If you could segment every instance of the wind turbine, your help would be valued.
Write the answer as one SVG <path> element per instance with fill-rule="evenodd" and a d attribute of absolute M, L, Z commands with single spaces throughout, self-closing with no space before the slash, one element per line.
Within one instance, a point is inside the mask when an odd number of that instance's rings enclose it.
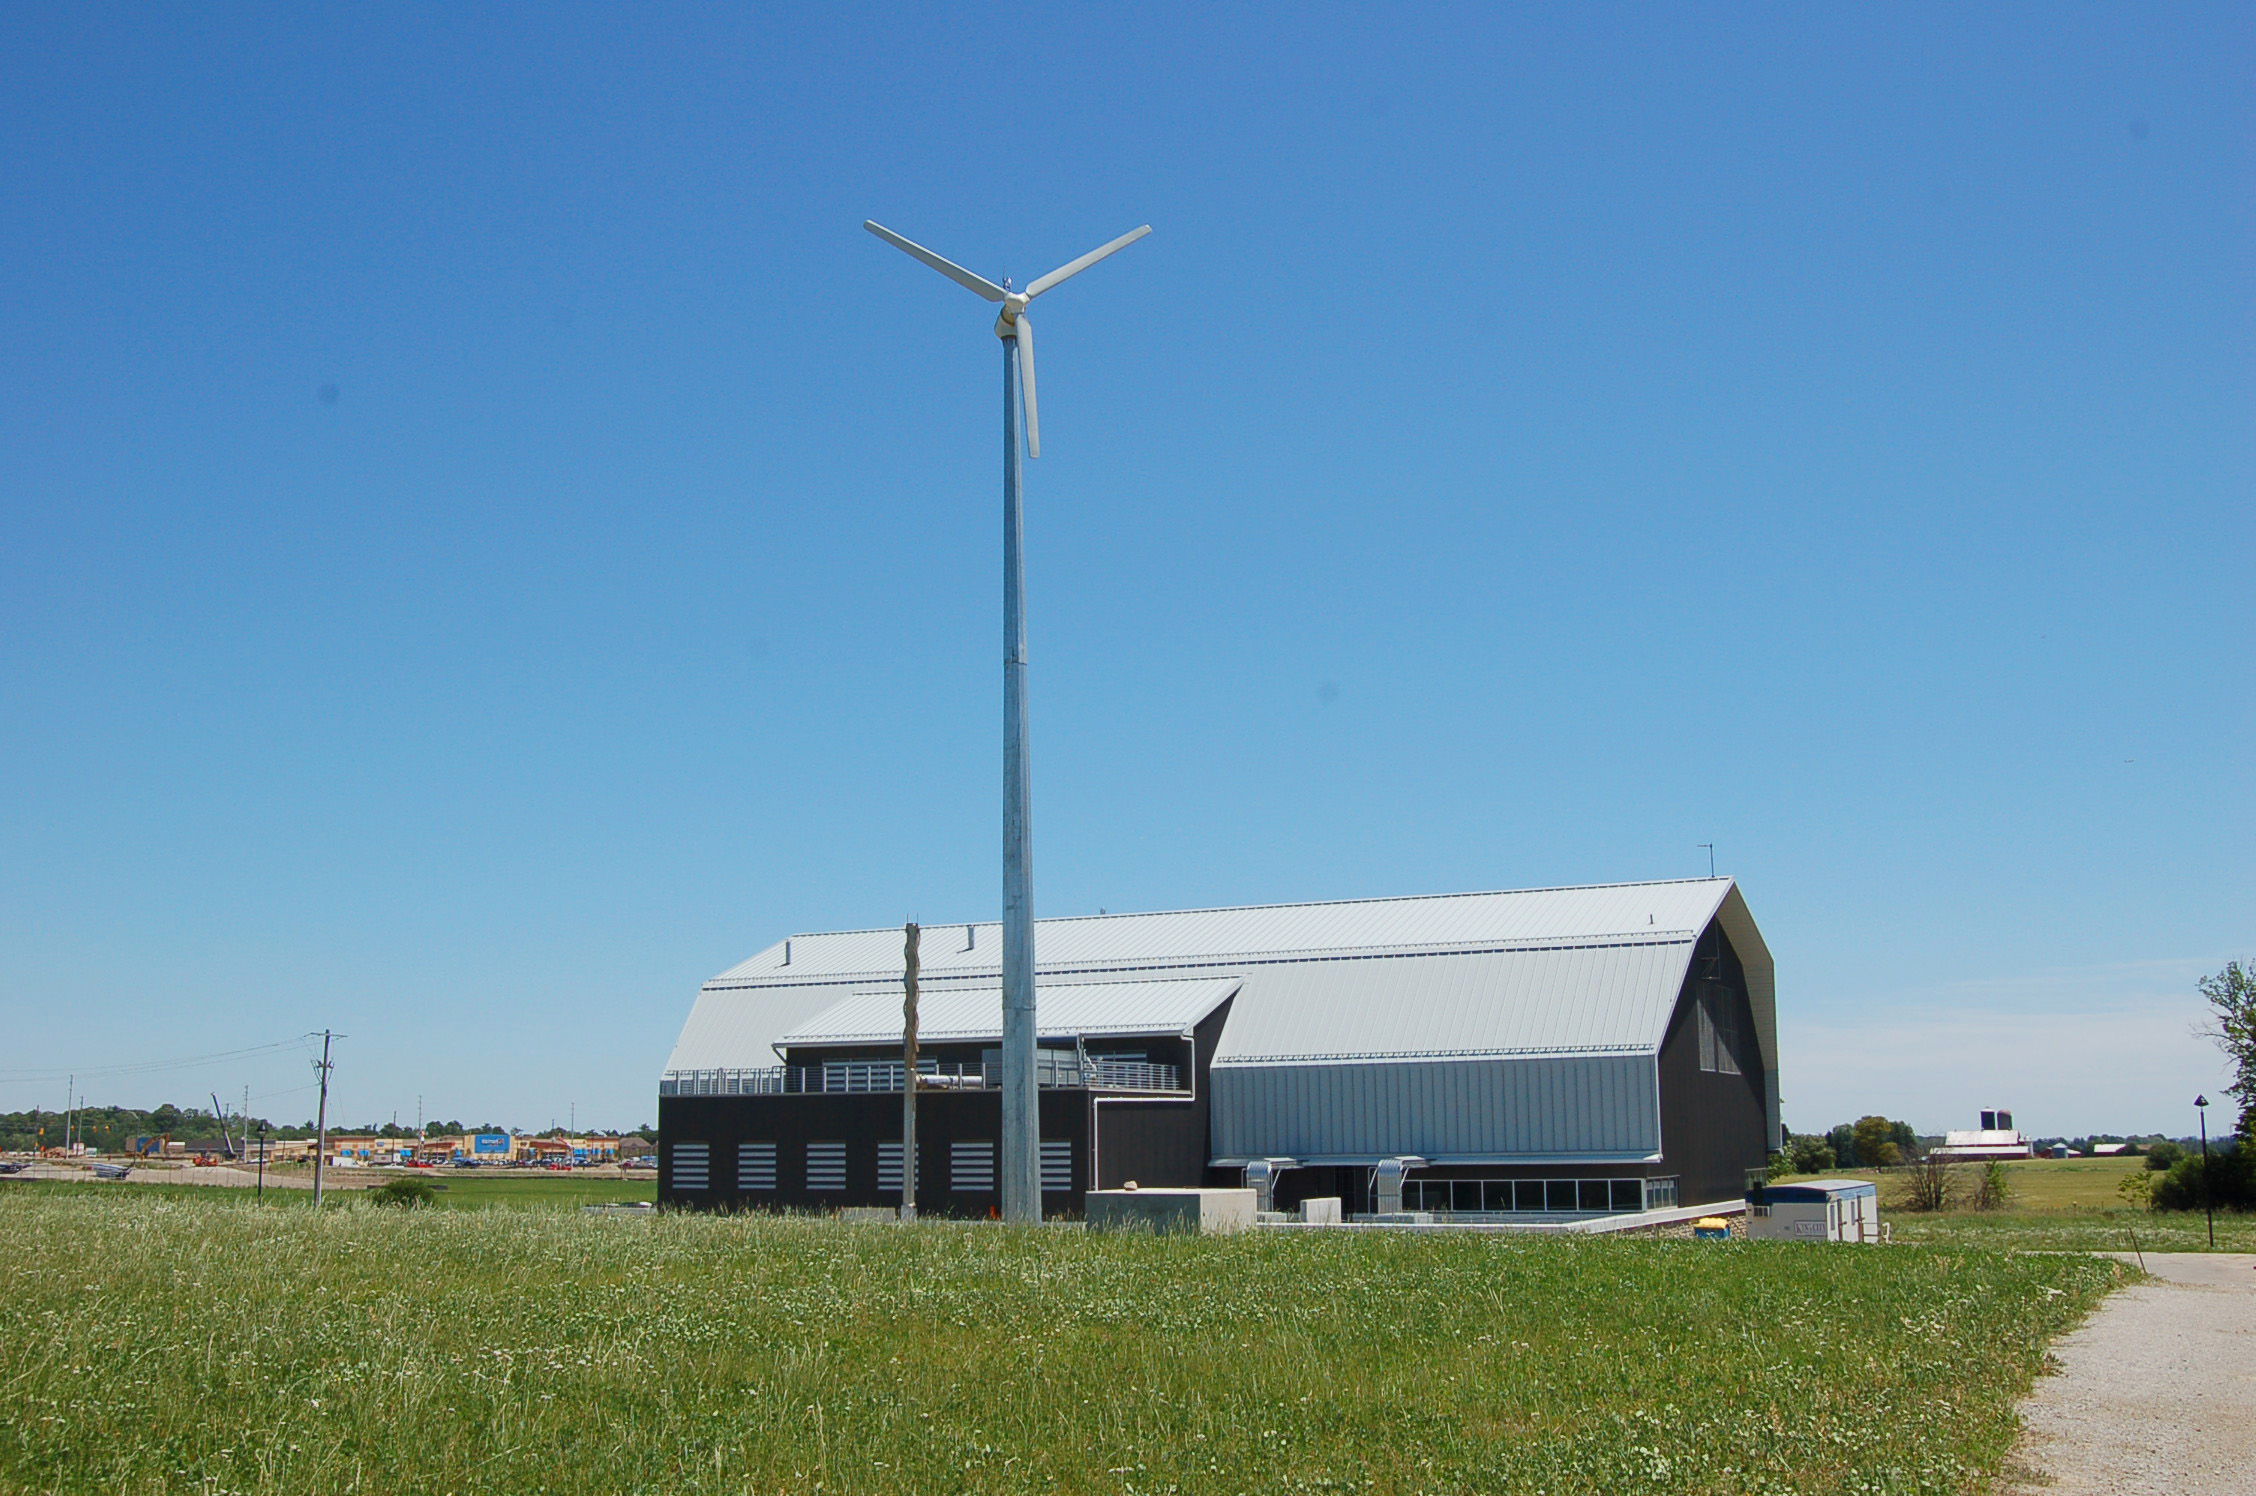
<path fill-rule="evenodd" d="M 868 231 L 1001 308 L 993 330 L 1004 343 L 1004 854 L 1001 1204 L 1005 1221 L 1039 1223 L 1041 1211 L 1033 924 L 1031 897 L 1030 763 L 1027 729 L 1021 476 L 1017 399 L 1023 386 L 1025 454 L 1040 456 L 1032 323 L 1025 311 L 1032 300 L 1151 232 L 1146 224 L 1030 282 L 1023 291 L 987 280 L 872 221 L 864 221 Z"/>

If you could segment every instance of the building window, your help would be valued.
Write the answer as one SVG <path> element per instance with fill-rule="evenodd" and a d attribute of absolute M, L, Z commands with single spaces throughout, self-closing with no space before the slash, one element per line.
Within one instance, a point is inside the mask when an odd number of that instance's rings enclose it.
<path fill-rule="evenodd" d="M 901 1141 L 879 1141 L 877 1157 L 877 1186 L 880 1191 L 899 1194 L 903 1187 L 903 1145 Z"/>
<path fill-rule="evenodd" d="M 1460 1216 L 1510 1214 L 1514 1213 L 1569 1214 L 1631 1213 L 1646 1208 L 1644 1182 L 1636 1178 L 1465 1180 L 1432 1179 L 1403 1181 L 1403 1206 L 1406 1210 L 1443 1212 Z"/>
<path fill-rule="evenodd" d="M 1738 1039 L 1736 995 L 1731 988 L 1719 983 L 1703 983 L 1697 1007 L 1699 1031 L 1698 1040 L 1700 1069 L 1704 1072 L 1734 1075 L 1742 1074 L 1736 1058 Z"/>
<path fill-rule="evenodd" d="M 990 1141 L 955 1141 L 950 1146 L 950 1186 L 954 1193 L 992 1193 L 995 1189 L 996 1171 L 995 1144 Z"/>
<path fill-rule="evenodd" d="M 1679 1202 L 1679 1181 L 1677 1177 L 1665 1177 L 1645 1180 L 1645 1209 L 1652 1210 L 1675 1208 Z"/>
<path fill-rule="evenodd" d="M 1073 1187 L 1073 1146 L 1071 1140 L 1046 1140 L 1040 1143 L 1040 1165 L 1041 1187 L 1044 1192 L 1070 1192 Z"/>
<path fill-rule="evenodd" d="M 777 1145 L 773 1142 L 743 1142 L 738 1145 L 738 1189 L 747 1191 L 754 1190 L 771 1191 L 777 1188 Z"/>
<path fill-rule="evenodd" d="M 705 1142 L 678 1142 L 672 1146 L 669 1170 L 669 1186 L 675 1191 L 702 1191 L 709 1188 L 709 1144 Z"/>
<path fill-rule="evenodd" d="M 846 1187 L 846 1144 L 841 1141 L 818 1141 L 808 1143 L 806 1157 L 807 1188 L 811 1191 L 843 1191 Z"/>

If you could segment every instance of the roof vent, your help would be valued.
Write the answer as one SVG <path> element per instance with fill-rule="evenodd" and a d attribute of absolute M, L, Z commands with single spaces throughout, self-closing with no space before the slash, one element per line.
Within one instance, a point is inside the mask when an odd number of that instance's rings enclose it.
<path fill-rule="evenodd" d="M 783 954 L 780 964 L 788 967 L 791 963 L 791 940 L 787 939 L 783 945 Z"/>

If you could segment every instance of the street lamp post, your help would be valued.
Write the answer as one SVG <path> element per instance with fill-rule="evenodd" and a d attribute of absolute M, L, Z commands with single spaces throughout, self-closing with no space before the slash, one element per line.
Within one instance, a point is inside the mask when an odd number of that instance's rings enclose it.
<path fill-rule="evenodd" d="M 2213 1193 L 2211 1188 L 2209 1151 L 2206 1134 L 2206 1109 L 2208 1102 L 2205 1095 L 2197 1095 L 2195 1102 L 2199 1119 L 2203 1162 L 2202 1171 L 2202 1189 L 2207 1226 L 2209 1250 L 2215 1251 L 2213 1204 Z"/>
<path fill-rule="evenodd" d="M 258 1141 L 257 1183 L 255 1191 L 255 1201 L 263 1203 L 263 1185 L 267 1154 L 267 1124 L 262 1120 L 259 1126 Z"/>

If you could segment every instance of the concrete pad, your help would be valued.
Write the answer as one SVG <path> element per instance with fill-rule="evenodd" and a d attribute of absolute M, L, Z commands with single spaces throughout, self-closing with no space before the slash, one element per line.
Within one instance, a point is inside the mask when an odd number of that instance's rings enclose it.
<path fill-rule="evenodd" d="M 2149 1252 L 2143 1254 L 2143 1270 L 2168 1282 L 2193 1286 L 2256 1289 L 2256 1253 L 2171 1253 Z M 2135 1267 L 2142 1265 L 2142 1254 L 2123 1252 L 2106 1254 Z"/>
<path fill-rule="evenodd" d="M 1250 1188 L 1140 1188 L 1136 1190 L 1089 1191 L 1086 1197 L 1087 1229 L 1103 1231 L 1141 1230 L 1156 1233 L 1226 1234 L 1251 1229 L 1256 1219 L 1257 1192 Z"/>

